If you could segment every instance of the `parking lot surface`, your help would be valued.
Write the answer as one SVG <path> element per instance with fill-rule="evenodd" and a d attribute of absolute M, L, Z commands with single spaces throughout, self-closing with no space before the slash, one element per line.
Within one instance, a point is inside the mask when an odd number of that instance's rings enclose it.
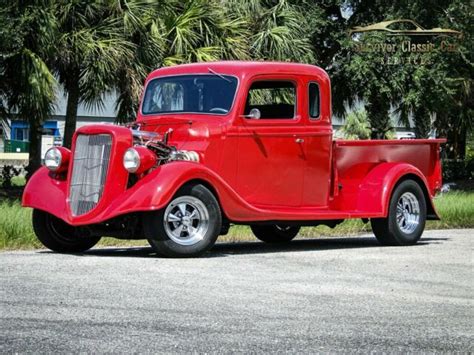
<path fill-rule="evenodd" d="M 262 243 L 220 244 L 203 257 L 192 259 L 165 259 L 156 257 L 150 248 L 97 248 L 81 255 L 59 255 L 45 250 L 0 252 L 0 352 L 241 352 L 287 352 L 448 351 L 474 352 L 473 253 L 474 229 L 460 230 L 427 231 L 419 244 L 411 247 L 381 247 L 371 235 L 351 238 L 296 240 L 287 246 L 270 246 Z"/>

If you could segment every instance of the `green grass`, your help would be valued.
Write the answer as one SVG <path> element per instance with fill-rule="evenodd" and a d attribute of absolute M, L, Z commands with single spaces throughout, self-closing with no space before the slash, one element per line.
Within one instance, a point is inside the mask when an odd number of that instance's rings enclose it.
<path fill-rule="evenodd" d="M 33 232 L 31 224 L 31 209 L 22 208 L 17 200 L 11 201 L 5 200 L 0 203 L 0 249 L 28 249 L 41 247 Z M 451 192 L 440 196 L 435 199 L 435 204 L 441 216 L 441 221 L 428 221 L 427 229 L 470 228 L 474 228 L 474 192 L 470 192 Z M 361 220 L 348 220 L 333 229 L 325 226 L 303 228 L 300 234 L 301 237 L 310 238 L 316 238 L 338 236 L 351 236 L 370 231 L 370 224 L 364 225 Z M 232 242 L 256 240 L 247 226 L 233 226 L 230 230 L 228 235 L 220 237 L 220 241 Z M 103 238 L 99 245 L 108 246 L 132 246 L 147 245 L 147 241 L 137 241 L 119 240 L 111 238 Z"/>
<path fill-rule="evenodd" d="M 26 178 L 23 176 L 16 176 L 11 179 L 12 185 L 13 186 L 19 187 L 27 185 L 26 184 Z"/>
<path fill-rule="evenodd" d="M 474 228 L 474 191 L 466 192 L 459 192 L 455 191 L 441 195 L 435 198 L 434 202 L 441 219 L 440 221 L 427 221 L 427 228 L 434 229 L 463 228 Z"/>
<path fill-rule="evenodd" d="M 0 249 L 4 248 L 8 249 L 25 248 L 34 248 L 42 246 L 34 234 L 32 229 L 31 220 L 31 209 L 21 208 L 19 201 L 9 201 L 7 200 L 0 203 Z"/>

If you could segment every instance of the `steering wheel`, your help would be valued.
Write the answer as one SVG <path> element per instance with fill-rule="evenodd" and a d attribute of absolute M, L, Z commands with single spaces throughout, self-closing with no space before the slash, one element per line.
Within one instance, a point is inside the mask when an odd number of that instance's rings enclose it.
<path fill-rule="evenodd" d="M 212 108 L 208 111 L 213 112 L 217 112 L 226 113 L 229 111 L 223 108 L 217 107 L 213 107 L 215 108 Z"/>

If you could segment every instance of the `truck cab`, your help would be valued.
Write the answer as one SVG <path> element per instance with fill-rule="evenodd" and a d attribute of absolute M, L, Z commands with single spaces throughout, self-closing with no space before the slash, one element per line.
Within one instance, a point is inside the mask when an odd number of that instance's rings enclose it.
<path fill-rule="evenodd" d="M 271 243 L 288 242 L 296 236 L 301 226 L 324 224 L 333 226 L 350 217 L 370 220 L 378 240 L 385 244 L 398 245 L 413 244 L 420 238 L 426 218 L 437 218 L 431 198 L 441 186 L 439 147 L 443 140 L 377 141 L 333 141 L 331 119 L 331 90 L 329 77 L 323 69 L 312 65 L 268 62 L 213 62 L 183 65 L 158 69 L 147 78 L 137 120 L 127 127 L 108 125 L 94 125 L 81 128 L 75 134 L 71 151 L 64 148 L 52 148 L 45 156 L 45 166 L 30 179 L 24 193 L 23 205 L 34 208 L 33 219 L 36 234 L 47 247 L 59 251 L 81 251 L 90 248 L 104 235 L 133 239 L 146 237 L 159 254 L 170 256 L 195 256 L 207 251 L 231 224 L 249 224 L 258 239 Z"/>
<path fill-rule="evenodd" d="M 180 74 L 176 76 L 176 68 L 161 69 L 153 73 L 146 83 L 144 96 L 137 122 L 147 127 L 170 118 L 190 120 L 193 134 L 189 136 L 189 127 L 176 127 L 169 140 L 184 149 L 196 151 L 202 156 L 201 162 L 217 173 L 234 187 L 239 196 L 252 205 L 291 206 L 295 207 L 304 205 L 323 206 L 327 205 L 330 177 L 330 161 L 332 134 L 329 78 L 323 70 L 312 66 L 298 64 L 225 62 L 212 64 L 196 64 L 180 67 Z M 320 186 L 316 190 L 311 186 Z"/>

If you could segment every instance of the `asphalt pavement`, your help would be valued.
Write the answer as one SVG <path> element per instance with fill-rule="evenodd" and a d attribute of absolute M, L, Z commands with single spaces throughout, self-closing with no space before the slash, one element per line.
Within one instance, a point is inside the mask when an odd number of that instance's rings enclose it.
<path fill-rule="evenodd" d="M 473 254 L 474 229 L 461 230 L 427 231 L 419 244 L 409 247 L 380 247 L 372 236 L 307 240 L 296 240 L 287 247 L 274 247 L 262 243 L 220 244 L 203 257 L 192 259 L 165 259 L 156 257 L 150 248 L 97 248 L 81 255 L 60 255 L 45 250 L 0 252 L 0 353 L 103 352 L 229 353 L 292 352 L 304 353 L 325 352 L 474 352 Z"/>

